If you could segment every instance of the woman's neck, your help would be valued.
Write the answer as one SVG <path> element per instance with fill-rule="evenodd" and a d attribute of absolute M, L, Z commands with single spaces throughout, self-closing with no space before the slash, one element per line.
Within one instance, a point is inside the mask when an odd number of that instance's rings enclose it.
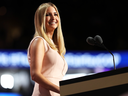
<path fill-rule="evenodd" d="M 51 31 L 46 31 L 47 36 L 51 39 L 52 39 L 54 32 L 54 30 L 49 30 Z"/>
<path fill-rule="evenodd" d="M 48 32 L 46 33 L 49 38 L 52 39 L 53 35 L 53 32 Z"/>

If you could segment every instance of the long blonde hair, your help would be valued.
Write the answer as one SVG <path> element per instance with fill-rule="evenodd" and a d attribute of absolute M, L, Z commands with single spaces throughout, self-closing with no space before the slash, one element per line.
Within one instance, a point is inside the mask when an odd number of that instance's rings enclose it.
<path fill-rule="evenodd" d="M 57 7 L 52 3 L 48 2 L 50 3 L 44 3 L 39 6 L 35 13 L 34 21 L 35 25 L 35 32 L 34 37 L 39 36 L 43 37 L 45 39 L 52 49 L 57 50 L 59 54 L 63 57 L 64 57 L 66 51 L 65 47 L 64 40 L 62 32 L 60 17 Z M 55 29 L 53 36 L 53 40 L 55 44 L 53 44 L 46 34 L 45 22 L 46 12 L 48 7 L 50 7 L 50 6 L 54 7 L 58 14 L 59 19 L 59 23 L 57 29 Z"/>

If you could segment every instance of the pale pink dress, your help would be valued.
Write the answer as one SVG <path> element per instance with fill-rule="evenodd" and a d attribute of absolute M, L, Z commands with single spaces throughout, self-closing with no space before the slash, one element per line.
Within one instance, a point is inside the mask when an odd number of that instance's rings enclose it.
<path fill-rule="evenodd" d="M 28 48 L 28 60 L 30 65 L 31 63 L 31 58 L 29 54 L 29 49 L 33 40 L 37 38 L 42 38 L 43 42 L 44 42 L 45 51 L 45 55 L 43 61 L 42 72 L 41 72 L 43 76 L 44 76 L 50 81 L 56 85 L 59 86 L 59 80 L 60 82 L 65 74 L 66 74 L 68 67 L 66 62 L 65 59 L 60 56 L 57 51 L 53 50 L 45 40 L 46 39 L 43 39 L 42 37 L 38 36 L 34 38 L 33 38 Z M 33 91 L 32 96 L 60 96 L 60 94 L 54 92 L 46 89 L 41 86 L 37 83 L 35 82 L 34 90 Z"/>

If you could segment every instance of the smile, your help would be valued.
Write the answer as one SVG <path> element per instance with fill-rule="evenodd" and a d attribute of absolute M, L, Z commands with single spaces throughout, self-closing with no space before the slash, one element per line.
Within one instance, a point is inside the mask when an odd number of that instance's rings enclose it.
<path fill-rule="evenodd" d="M 49 24 L 53 25 L 57 23 L 55 22 L 49 22 Z"/>

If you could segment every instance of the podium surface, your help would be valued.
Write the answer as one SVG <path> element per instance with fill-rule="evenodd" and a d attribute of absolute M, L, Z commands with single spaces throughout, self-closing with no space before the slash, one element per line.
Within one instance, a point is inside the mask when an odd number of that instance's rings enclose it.
<path fill-rule="evenodd" d="M 93 75 L 85 76 L 77 78 L 61 81 L 60 80 L 60 84 L 61 96 L 120 96 L 120 94 L 122 94 L 126 92 L 128 92 L 128 67 L 124 67 L 126 68 L 122 68 L 115 70 L 108 71 L 106 72 L 98 73 Z"/>

